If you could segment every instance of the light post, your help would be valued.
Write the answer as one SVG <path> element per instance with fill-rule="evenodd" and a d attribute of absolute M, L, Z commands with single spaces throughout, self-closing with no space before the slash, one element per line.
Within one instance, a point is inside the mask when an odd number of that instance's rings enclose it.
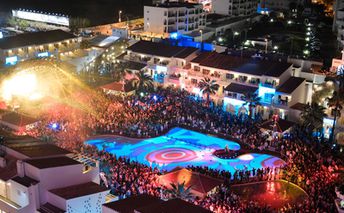
<path fill-rule="evenodd" d="M 199 30 L 199 31 L 201 35 L 201 52 L 203 48 L 203 30 Z"/>
<path fill-rule="evenodd" d="M 203 41 L 203 30 L 199 30 L 199 31 L 201 35 L 201 44 Z"/>
<path fill-rule="evenodd" d="M 265 43 L 265 52 L 267 55 L 268 43 L 268 39 L 264 39 Z"/>
<path fill-rule="evenodd" d="M 119 16 L 118 21 L 120 24 L 121 20 L 121 16 L 122 12 L 123 11 L 119 10 Z"/>
<path fill-rule="evenodd" d="M 240 33 L 236 31 L 234 32 L 233 33 L 233 47 L 237 46 L 235 44 L 235 36 L 239 35 Z"/>

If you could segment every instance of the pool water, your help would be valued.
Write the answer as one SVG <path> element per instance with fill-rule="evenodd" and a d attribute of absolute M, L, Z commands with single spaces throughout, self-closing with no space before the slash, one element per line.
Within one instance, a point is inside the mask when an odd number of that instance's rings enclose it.
<path fill-rule="evenodd" d="M 274 167 L 283 165 L 285 162 L 279 158 L 266 154 L 252 153 L 241 155 L 234 159 L 221 159 L 211 154 L 216 150 L 227 147 L 232 150 L 239 150 L 240 146 L 238 143 L 231 141 L 203 134 L 193 131 L 181 128 L 174 128 L 164 135 L 159 137 L 139 140 L 117 136 L 97 136 L 89 139 L 84 143 L 96 146 L 98 150 L 104 150 L 117 156 L 124 156 L 144 164 L 169 171 L 176 167 L 199 166 L 206 166 L 213 169 L 224 170 L 234 173 L 235 170 L 246 169 L 256 169 L 266 167 Z"/>

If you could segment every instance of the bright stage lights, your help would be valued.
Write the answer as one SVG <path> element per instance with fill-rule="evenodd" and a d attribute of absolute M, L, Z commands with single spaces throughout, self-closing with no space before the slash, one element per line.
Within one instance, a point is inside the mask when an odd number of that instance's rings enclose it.
<path fill-rule="evenodd" d="M 2 89 L 2 96 L 5 100 L 9 101 L 13 99 L 13 96 L 18 96 L 27 98 L 35 100 L 41 96 L 36 92 L 37 88 L 37 79 L 35 75 L 31 73 L 23 72 L 21 72 L 8 79 L 3 82 Z"/>

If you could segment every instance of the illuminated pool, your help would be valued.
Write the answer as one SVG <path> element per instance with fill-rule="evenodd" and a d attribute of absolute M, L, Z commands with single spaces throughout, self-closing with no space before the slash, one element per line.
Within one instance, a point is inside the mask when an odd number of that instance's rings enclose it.
<path fill-rule="evenodd" d="M 279 158 L 266 154 L 251 153 L 238 156 L 236 159 L 221 159 L 211 155 L 216 149 L 223 149 L 227 145 L 230 150 L 239 150 L 240 146 L 238 143 L 210 136 L 193 131 L 181 128 L 174 128 L 165 135 L 159 137 L 139 140 L 117 136 L 102 136 L 91 138 L 84 143 L 96 146 L 98 150 L 104 150 L 117 156 L 124 156 L 147 165 L 170 171 L 178 166 L 185 167 L 189 165 L 198 166 L 207 166 L 213 169 L 226 170 L 234 173 L 236 169 L 249 169 L 267 167 L 276 167 L 284 164 L 285 162 Z"/>

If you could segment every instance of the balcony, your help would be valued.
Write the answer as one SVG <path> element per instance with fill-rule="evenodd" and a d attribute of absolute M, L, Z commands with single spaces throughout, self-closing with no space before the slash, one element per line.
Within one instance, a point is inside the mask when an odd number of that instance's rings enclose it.
<path fill-rule="evenodd" d="M 287 107 L 288 105 L 288 101 L 289 103 L 288 99 L 279 99 L 281 98 L 277 99 L 278 100 L 274 99 L 273 101 L 273 104 L 276 106 L 283 106 Z"/>

